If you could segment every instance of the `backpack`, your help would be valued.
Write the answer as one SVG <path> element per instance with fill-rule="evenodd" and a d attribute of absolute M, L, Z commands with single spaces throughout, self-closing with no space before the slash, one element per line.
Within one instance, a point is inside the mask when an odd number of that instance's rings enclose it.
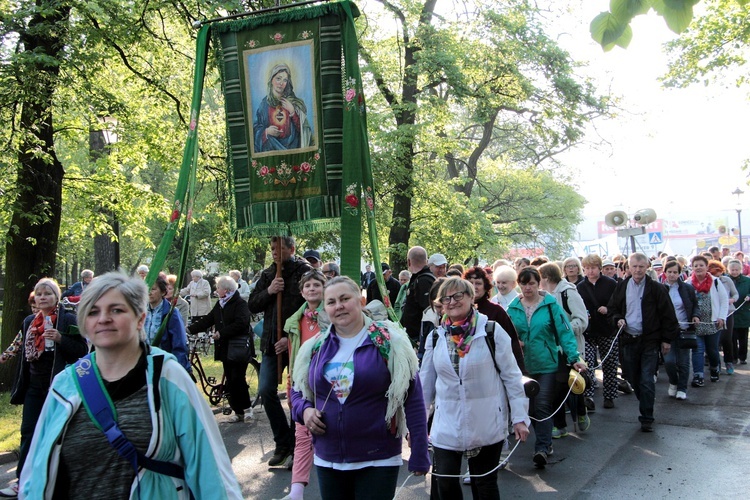
<path fill-rule="evenodd" d="M 76 375 L 74 379 L 86 411 L 94 424 L 103 432 L 109 443 L 117 452 L 121 456 L 129 462 L 137 475 L 140 467 L 161 474 L 184 480 L 185 476 L 184 469 L 181 465 L 170 462 L 152 459 L 136 449 L 132 442 L 125 436 L 119 427 L 114 415 L 114 407 L 99 378 L 91 352 L 75 363 L 74 371 Z M 190 496 L 194 498 L 191 491 Z"/>
<path fill-rule="evenodd" d="M 485 326 L 485 331 L 486 335 L 485 339 L 489 350 L 493 360 L 493 364 L 499 376 L 501 371 L 496 361 L 495 357 L 496 347 L 494 339 L 494 334 L 496 322 L 492 320 L 488 320 Z M 436 327 L 432 333 L 432 345 L 433 351 L 437 343 L 438 337 L 438 332 Z"/>

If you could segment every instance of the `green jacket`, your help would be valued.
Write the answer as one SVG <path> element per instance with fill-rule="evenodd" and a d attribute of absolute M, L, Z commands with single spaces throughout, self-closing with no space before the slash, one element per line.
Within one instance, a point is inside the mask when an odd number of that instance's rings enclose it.
<path fill-rule="evenodd" d="M 580 357 L 572 327 L 564 312 L 557 303 L 553 295 L 544 293 L 541 302 L 531 317 L 531 321 L 527 322 L 525 309 L 520 300 L 521 295 L 514 299 L 509 306 L 507 311 L 517 331 L 519 339 L 523 344 L 524 360 L 528 374 L 542 374 L 558 372 L 558 346 L 555 339 L 555 328 L 561 345 L 569 363 L 578 362 Z M 554 317 L 554 327 L 550 319 Z"/>
<path fill-rule="evenodd" d="M 290 351 L 291 355 L 289 365 L 290 376 L 292 371 L 297 353 L 299 353 L 301 336 L 299 327 L 301 319 L 308 306 L 306 301 L 299 309 L 288 318 L 284 325 L 283 330 L 287 333 L 290 340 Z M 330 320 L 324 309 L 324 305 L 322 300 L 317 309 L 318 313 L 318 321 L 321 332 L 325 331 L 330 324 Z"/>
<path fill-rule="evenodd" d="M 734 304 L 737 309 L 734 313 L 734 328 L 746 328 L 750 327 L 750 304 L 743 305 L 746 297 L 750 294 L 750 277 L 743 275 L 741 275 L 736 278 L 732 278 L 739 295 Z"/>

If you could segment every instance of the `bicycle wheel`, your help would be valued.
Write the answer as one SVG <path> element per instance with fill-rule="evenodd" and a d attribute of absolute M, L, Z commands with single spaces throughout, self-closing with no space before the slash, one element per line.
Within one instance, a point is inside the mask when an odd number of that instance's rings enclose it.
<path fill-rule="evenodd" d="M 248 365 L 248 369 L 246 373 L 246 378 L 249 388 L 251 407 L 255 407 L 261 403 L 261 399 L 259 391 L 259 379 L 260 363 L 254 358 L 250 358 Z"/>
<path fill-rule="evenodd" d="M 210 389 L 210 393 L 208 397 L 210 404 L 216 406 L 220 403 L 224 395 L 224 391 L 223 384 L 218 384 Z"/>

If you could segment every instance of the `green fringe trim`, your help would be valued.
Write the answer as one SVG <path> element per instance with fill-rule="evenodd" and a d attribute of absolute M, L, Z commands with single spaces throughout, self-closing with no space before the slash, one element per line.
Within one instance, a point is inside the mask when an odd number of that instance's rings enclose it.
<path fill-rule="evenodd" d="M 285 23 L 313 19 L 330 14 L 336 14 L 344 17 L 346 14 L 341 4 L 350 4 L 351 11 L 354 18 L 359 17 L 360 12 L 357 6 L 347 0 L 325 3 L 315 6 L 304 6 L 297 8 L 289 8 L 278 12 L 274 12 L 263 15 L 251 16 L 246 18 L 217 23 L 211 25 L 211 31 L 215 33 L 221 33 L 225 32 L 251 30 L 261 26 L 273 24 L 278 22 Z"/>
<path fill-rule="evenodd" d="M 232 234 L 235 239 L 240 239 L 250 237 L 295 236 L 325 231 L 336 231 L 340 230 L 340 219 L 315 219 L 317 220 L 290 222 L 291 223 L 277 223 L 257 224 L 249 228 L 245 228 L 239 229 L 232 226 Z"/>

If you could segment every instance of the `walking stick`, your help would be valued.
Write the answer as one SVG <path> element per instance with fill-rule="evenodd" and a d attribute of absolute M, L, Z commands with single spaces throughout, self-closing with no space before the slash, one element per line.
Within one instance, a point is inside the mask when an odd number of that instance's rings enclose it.
<path fill-rule="evenodd" d="M 277 293 L 276 302 L 276 336 L 277 342 L 281 340 L 282 336 L 282 295 L 283 291 Z M 276 273 L 275 277 L 277 278 L 282 277 L 282 258 L 281 254 L 282 248 L 282 238 L 278 237 L 276 241 Z M 282 384 L 282 379 L 283 366 L 282 363 L 282 354 L 277 354 L 277 384 Z"/>

